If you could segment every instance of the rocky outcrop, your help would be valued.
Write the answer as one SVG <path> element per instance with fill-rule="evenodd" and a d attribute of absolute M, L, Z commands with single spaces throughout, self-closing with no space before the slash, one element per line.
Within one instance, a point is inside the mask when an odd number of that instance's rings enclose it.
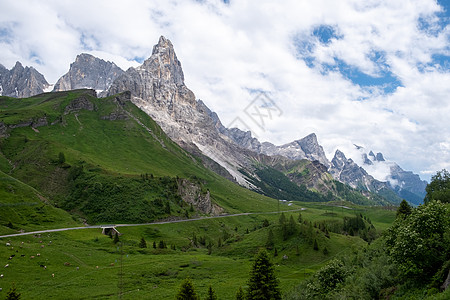
<path fill-rule="evenodd" d="M 261 148 L 261 152 L 267 155 L 281 155 L 287 157 L 291 159 L 296 160 L 306 159 L 312 161 L 318 161 L 327 167 L 329 167 L 330 163 L 326 157 L 325 153 L 323 149 L 319 144 L 317 140 L 317 136 L 313 133 L 303 138 L 281 146 L 275 146 L 269 143 L 263 143 Z"/>
<path fill-rule="evenodd" d="M 329 170 L 332 175 L 336 179 L 349 185 L 354 188 L 362 188 L 366 189 L 370 191 L 370 181 L 374 180 L 364 169 L 360 167 L 351 159 L 347 159 L 344 153 L 339 150 L 336 150 L 335 155 L 331 161 L 331 165 Z"/>
<path fill-rule="evenodd" d="M 385 176 L 390 188 L 396 192 L 398 196 L 408 201 L 413 204 L 418 205 L 423 202 L 426 193 L 425 189 L 427 185 L 426 181 L 420 179 L 419 175 L 415 174 L 412 172 L 403 170 L 399 165 L 394 162 L 386 161 L 382 153 L 377 152 L 376 156 L 372 150 L 367 154 L 362 154 L 364 161 L 364 165 L 367 165 L 369 170 L 372 168 L 382 168 L 383 170 L 387 170 Z"/>
<path fill-rule="evenodd" d="M 69 71 L 58 80 L 54 87 L 53 91 L 65 91 L 84 88 L 93 89 L 100 92 L 108 89 L 117 77 L 118 77 L 125 72 L 112 62 L 102 60 L 89 54 L 84 53 L 77 56 L 74 62 L 70 66 Z"/>
<path fill-rule="evenodd" d="M 427 185 L 426 181 L 420 179 L 419 175 L 415 174 L 412 172 L 403 170 L 401 167 L 394 163 L 390 168 L 391 173 L 390 175 L 393 180 L 395 180 L 398 184 L 392 187 L 396 190 L 400 196 L 404 198 L 410 202 L 417 205 L 423 202 L 423 200 L 425 197 L 426 193 L 425 189 Z M 407 195 L 411 193 L 414 195 Z M 407 193 L 404 192 L 407 191 Z"/>
<path fill-rule="evenodd" d="M 364 169 L 354 162 L 351 158 L 347 159 L 344 153 L 339 150 L 336 150 L 334 158 L 332 159 L 329 171 L 335 179 L 349 185 L 354 188 L 361 190 L 364 190 L 375 193 L 382 196 L 392 203 L 400 203 L 401 199 L 390 187 L 388 183 L 377 180 L 372 176 L 367 173 Z"/>
<path fill-rule="evenodd" d="M 203 213 L 217 215 L 223 212 L 223 209 L 217 205 L 211 202 L 211 198 L 209 190 L 204 190 L 200 183 L 196 183 L 186 179 L 178 179 L 178 193 L 185 202 L 191 204 L 198 210 Z"/>
<path fill-rule="evenodd" d="M 0 122 L 0 137 L 9 137 L 8 131 L 8 127 L 2 122 Z"/>
<path fill-rule="evenodd" d="M 280 155 L 295 160 L 299 160 L 306 159 L 312 161 L 318 161 L 327 167 L 329 167 L 330 163 L 327 158 L 323 149 L 317 141 L 317 136 L 313 133 L 301 139 L 279 146 L 273 145 L 272 143 L 266 142 L 260 143 L 257 139 L 252 137 L 250 131 L 245 132 L 237 128 L 233 128 L 231 129 L 226 129 L 225 134 L 233 140 L 237 144 L 242 147 L 253 151 L 271 156 Z"/>
<path fill-rule="evenodd" d="M 9 137 L 9 131 L 16 128 L 27 127 L 37 128 L 42 126 L 46 126 L 48 125 L 48 121 L 46 116 L 41 116 L 43 117 L 38 117 L 26 120 L 24 120 L 14 124 L 6 124 L 2 122 L 0 122 L 0 137 Z"/>
<path fill-rule="evenodd" d="M 440 288 L 442 290 L 440 291 L 444 291 L 447 290 L 450 285 L 450 271 L 449 269 L 447 277 L 443 284 L 442 284 Z"/>
<path fill-rule="evenodd" d="M 79 97 L 70 102 L 65 108 L 64 113 L 65 115 L 82 110 L 84 110 L 93 111 L 95 107 L 94 108 L 94 104 L 85 96 L 83 95 Z"/>
<path fill-rule="evenodd" d="M 33 96 L 44 92 L 44 91 L 49 85 L 42 74 L 32 67 L 26 67 L 24 68 L 20 62 L 16 62 L 15 66 L 10 70 L 6 69 L 4 66 L 0 65 L 0 96 L 6 96 L 20 98 L 25 98 Z"/>

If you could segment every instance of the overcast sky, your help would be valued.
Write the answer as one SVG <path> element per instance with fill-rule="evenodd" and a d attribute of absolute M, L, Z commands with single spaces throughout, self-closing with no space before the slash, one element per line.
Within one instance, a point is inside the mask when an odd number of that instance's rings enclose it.
<path fill-rule="evenodd" d="M 186 85 L 213 110 L 217 112 L 223 124 L 249 129 L 262 141 L 283 144 L 315 132 L 330 161 L 338 148 L 359 162 L 359 154 L 355 154 L 353 143 L 365 147 L 366 151 L 382 152 L 386 159 L 397 162 L 401 167 L 419 174 L 426 180 L 438 170 L 450 168 L 450 50 L 449 1 L 418 0 L 414 1 L 402 0 L 373 1 L 369 0 L 215 1 L 137 0 L 129 1 L 95 0 L 61 1 L 1 0 L 0 5 L 0 63 L 10 69 L 16 61 L 37 68 L 52 84 L 67 71 L 77 54 L 86 52 L 115 63 L 124 69 L 138 65 L 151 55 L 152 48 L 161 34 L 171 40 L 184 71 Z M 262 91 L 267 96 L 265 112 L 258 101 L 252 102 Z"/>

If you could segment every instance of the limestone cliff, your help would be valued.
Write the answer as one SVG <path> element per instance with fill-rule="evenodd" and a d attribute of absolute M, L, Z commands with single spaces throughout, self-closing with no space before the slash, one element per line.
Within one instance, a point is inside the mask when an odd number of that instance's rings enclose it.
<path fill-rule="evenodd" d="M 69 71 L 58 80 L 54 87 L 53 91 L 65 91 L 84 88 L 93 89 L 100 92 L 108 89 L 116 78 L 125 72 L 112 62 L 108 62 L 85 53 L 82 53 L 76 57 L 75 61 L 70 66 Z"/>
<path fill-rule="evenodd" d="M 15 66 L 10 70 L 6 69 L 3 65 L 0 65 L 0 96 L 6 96 L 20 98 L 25 98 L 33 96 L 44 92 L 44 91 L 49 85 L 44 76 L 32 67 L 26 67 L 24 68 L 20 62 L 16 62 Z"/>

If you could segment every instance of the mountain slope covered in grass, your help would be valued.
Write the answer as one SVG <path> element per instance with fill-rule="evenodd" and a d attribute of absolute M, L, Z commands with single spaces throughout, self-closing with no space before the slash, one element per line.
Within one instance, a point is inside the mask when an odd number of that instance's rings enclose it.
<path fill-rule="evenodd" d="M 77 90 L 66 92 L 48 93 L 25 99 L 0 97 L 0 170 L 35 189 L 52 204 L 70 211 L 91 223 L 106 222 L 146 222 L 170 216 L 184 218 L 193 214 L 246 211 L 263 211 L 276 210 L 276 201 L 243 188 L 205 168 L 199 160 L 171 141 L 154 121 L 131 102 L 129 92 L 105 98 L 97 98 L 93 90 Z M 9 222 L 2 219 L 3 224 Z"/>

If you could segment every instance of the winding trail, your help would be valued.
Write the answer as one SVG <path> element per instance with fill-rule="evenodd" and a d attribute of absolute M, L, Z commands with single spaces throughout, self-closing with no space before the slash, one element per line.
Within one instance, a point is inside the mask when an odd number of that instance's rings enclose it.
<path fill-rule="evenodd" d="M 253 215 L 260 214 L 276 214 L 285 212 L 289 212 L 302 211 L 307 209 L 305 208 L 299 208 L 301 209 L 289 210 L 285 211 L 265 212 L 255 212 L 232 214 L 228 214 L 215 216 L 194 218 L 190 219 L 186 219 L 167 221 L 159 221 L 150 223 L 128 224 L 112 224 L 96 225 L 80 227 L 62 228 L 44 230 L 4 235 L 0 235 L 0 239 L 5 238 L 28 235 L 56 232 L 72 230 L 86 229 L 101 228 L 105 226 L 125 227 L 138 226 L 159 225 L 164 224 L 177 223 L 197 221 L 204 220 L 222 218 L 241 216 Z"/>

